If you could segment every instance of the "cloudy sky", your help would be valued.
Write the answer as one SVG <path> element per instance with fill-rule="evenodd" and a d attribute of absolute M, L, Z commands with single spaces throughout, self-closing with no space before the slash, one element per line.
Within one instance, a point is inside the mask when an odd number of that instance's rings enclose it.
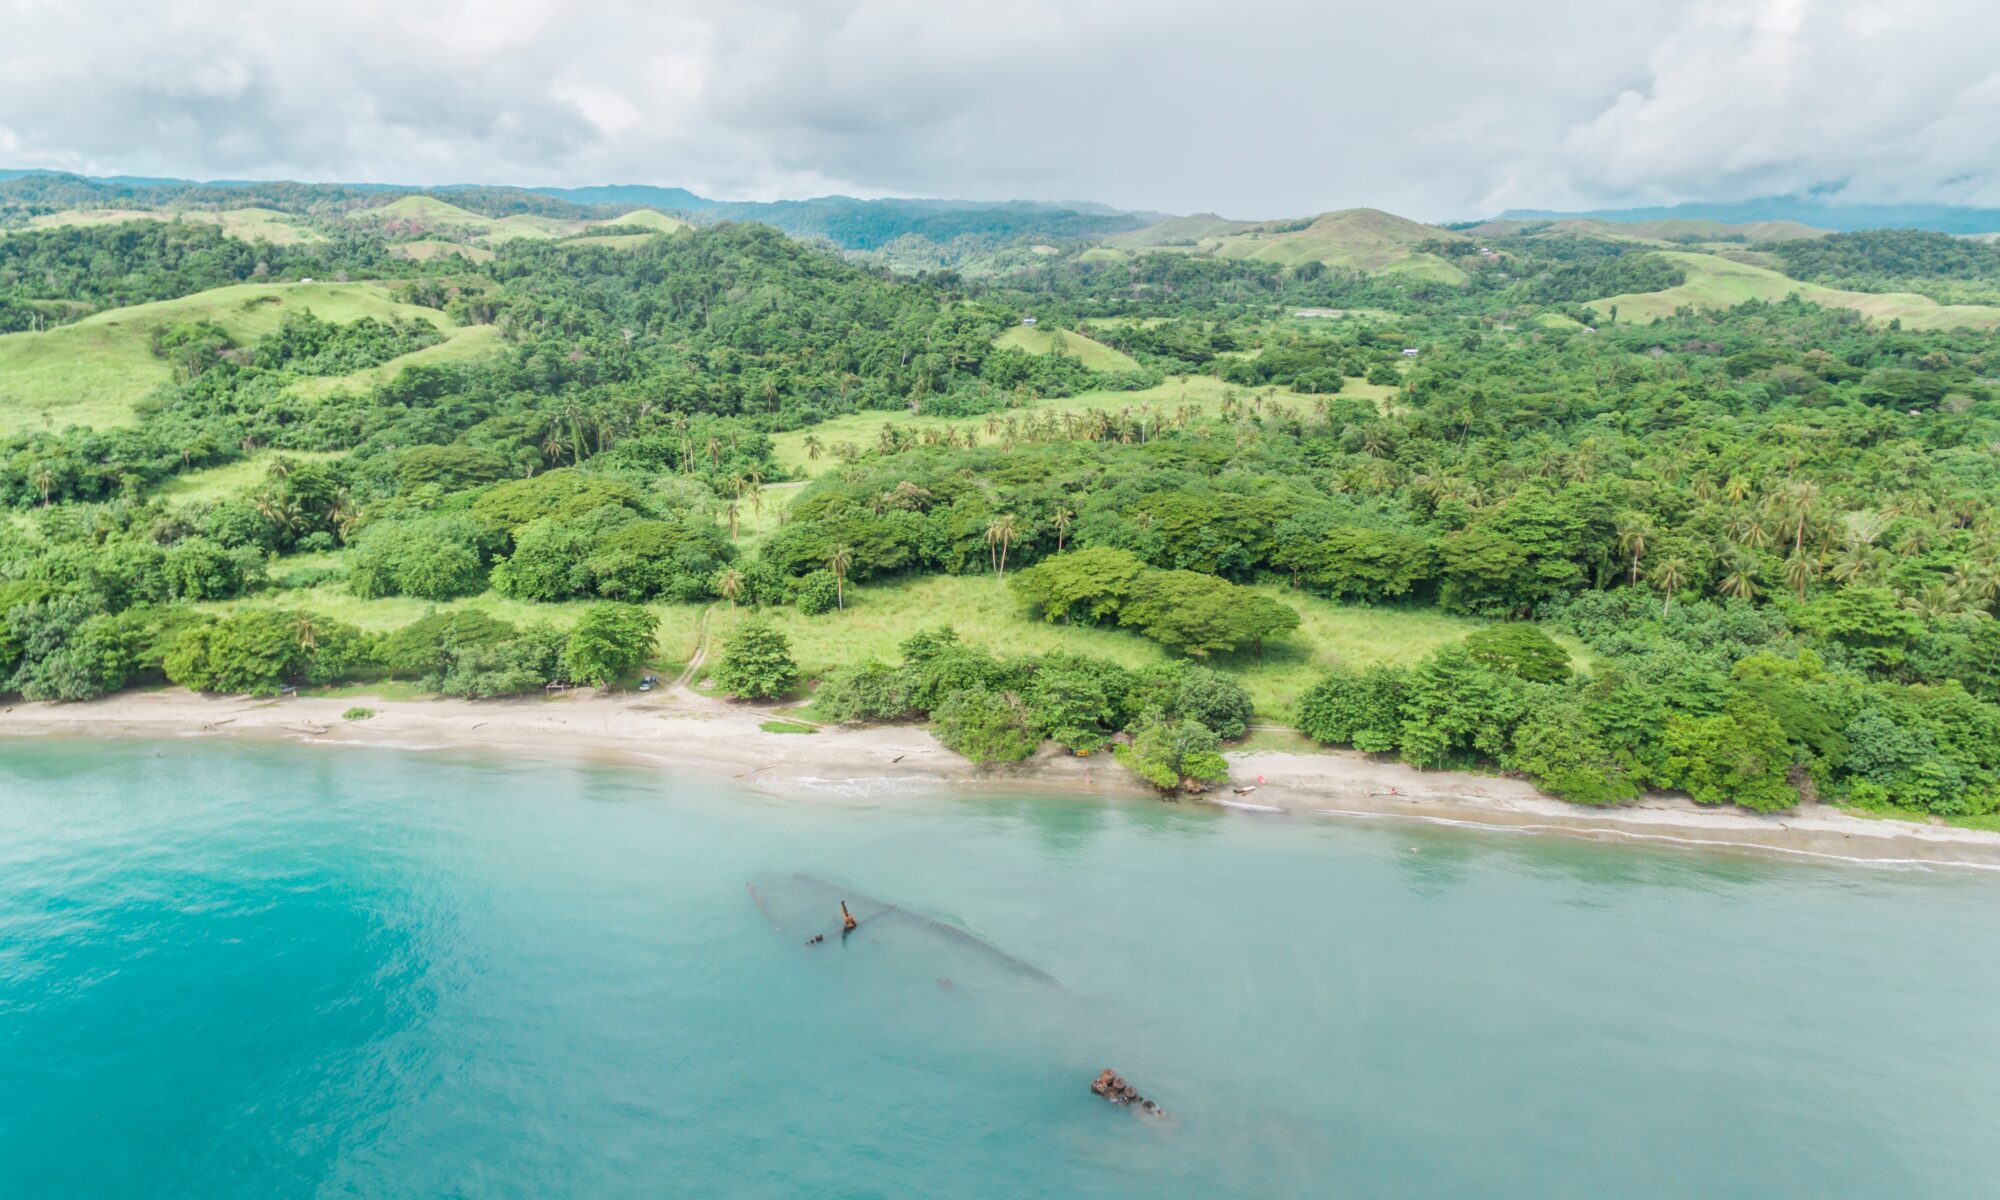
<path fill-rule="evenodd" d="M 0 0 L 0 165 L 146 175 L 431 183 L 662 183 L 730 199 L 827 194 L 1094 199 L 1129 207 L 1264 218 L 1367 203 L 1427 219 L 1483 215 L 1509 207 L 1580 207 L 1746 198 L 1830 186 L 1855 199 L 2000 204 L 2000 9 L 1990 0 L 1016 0 L 423 0 L 171 0 Z"/>

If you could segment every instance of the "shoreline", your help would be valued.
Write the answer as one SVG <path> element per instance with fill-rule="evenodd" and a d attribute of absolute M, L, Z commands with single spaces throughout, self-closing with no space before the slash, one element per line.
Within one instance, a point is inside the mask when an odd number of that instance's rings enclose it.
<path fill-rule="evenodd" d="M 779 714 L 668 688 L 657 692 L 604 695 L 579 690 L 559 697 L 472 701 L 445 699 L 394 700 L 363 696 L 270 698 L 201 696 L 178 689 L 125 693 L 78 704 L 18 703 L 0 712 L 0 741 L 17 737 L 255 737 L 409 750 L 481 750 L 564 758 L 587 757 L 698 773 L 745 789 L 780 797 L 888 795 L 918 789 L 1051 791 L 1137 798 L 1154 795 L 1106 754 L 1083 758 L 1047 751 L 1022 764 L 980 767 L 947 750 L 920 726 L 825 727 L 815 734 L 773 734 L 758 727 Z M 1776 816 L 1701 807 L 1682 797 L 1651 793 L 1629 806 L 1599 810 L 1548 797 L 1517 778 L 1418 769 L 1354 752 L 1235 751 L 1227 755 L 1236 787 L 1268 780 L 1240 799 L 1224 788 L 1190 800 L 1248 816 L 1418 820 L 1430 824 L 1647 844 L 1668 844 L 1897 867 L 1954 866 L 2000 872 L 2000 833 L 1909 821 L 1871 819 L 1817 804 Z M 357 705 L 375 710 L 368 720 L 343 720 L 340 714 Z"/>

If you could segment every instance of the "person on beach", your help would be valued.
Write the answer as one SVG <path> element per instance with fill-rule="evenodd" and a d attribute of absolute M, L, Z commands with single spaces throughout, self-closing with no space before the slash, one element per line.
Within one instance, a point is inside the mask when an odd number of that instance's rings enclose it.
<path fill-rule="evenodd" d="M 843 937 L 853 932 L 858 926 L 858 921 L 849 911 L 844 899 L 840 904 L 842 915 L 842 929 Z"/>

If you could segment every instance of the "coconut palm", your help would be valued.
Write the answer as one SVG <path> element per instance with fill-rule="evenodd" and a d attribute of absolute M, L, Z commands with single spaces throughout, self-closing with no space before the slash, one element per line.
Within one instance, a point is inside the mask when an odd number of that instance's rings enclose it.
<path fill-rule="evenodd" d="M 1652 583 L 1664 596 L 1663 614 L 1670 612 L 1673 595 L 1686 586 L 1688 567 L 1686 561 L 1678 556 L 1670 556 L 1656 565 L 1648 577 Z"/>
<path fill-rule="evenodd" d="M 1645 554 L 1648 540 L 1653 534 L 1652 522 L 1642 514 L 1628 513 L 1619 518 L 1616 525 L 1617 542 L 1620 553 L 1630 558 L 1630 584 L 1637 586 L 1641 561 Z"/>
<path fill-rule="evenodd" d="M 1758 562 L 1754 556 L 1739 549 L 1732 549 L 1724 557 L 1725 573 L 1718 585 L 1719 590 L 1726 596 L 1746 601 L 1754 599 L 1757 593 Z"/>
<path fill-rule="evenodd" d="M 1052 526 L 1058 535 L 1058 553 L 1063 551 L 1067 531 L 1072 525 L 1075 515 L 1072 511 L 1065 507 L 1057 506 L 1052 518 Z"/>
<path fill-rule="evenodd" d="M 990 557 L 997 549 L 997 556 L 993 561 L 997 578 L 1004 578 L 1004 573 L 1008 549 L 1018 532 L 1018 520 L 1013 514 L 1002 514 L 993 518 L 986 527 L 985 535 L 989 548 Z"/>
<path fill-rule="evenodd" d="M 828 568 L 833 574 L 836 580 L 837 607 L 844 609 L 844 581 L 853 561 L 853 550 L 843 543 L 832 548 L 826 561 Z"/>
<path fill-rule="evenodd" d="M 720 572 L 716 579 L 716 591 L 728 601 L 733 609 L 744 588 L 745 578 L 742 572 L 735 568 L 727 568 Z"/>
<path fill-rule="evenodd" d="M 1796 552 L 1787 558 L 1784 565 L 1784 575 L 1788 586 L 1792 588 L 1798 600 L 1803 601 L 1808 584 L 1818 577 L 1818 566 L 1800 552 Z"/>

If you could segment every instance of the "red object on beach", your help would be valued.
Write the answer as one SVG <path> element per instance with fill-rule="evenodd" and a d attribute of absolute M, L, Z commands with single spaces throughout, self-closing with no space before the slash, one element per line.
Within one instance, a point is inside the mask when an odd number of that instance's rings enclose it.
<path fill-rule="evenodd" d="M 1265 777 L 1260 773 L 1257 777 L 1257 781 L 1260 786 L 1266 783 Z"/>

